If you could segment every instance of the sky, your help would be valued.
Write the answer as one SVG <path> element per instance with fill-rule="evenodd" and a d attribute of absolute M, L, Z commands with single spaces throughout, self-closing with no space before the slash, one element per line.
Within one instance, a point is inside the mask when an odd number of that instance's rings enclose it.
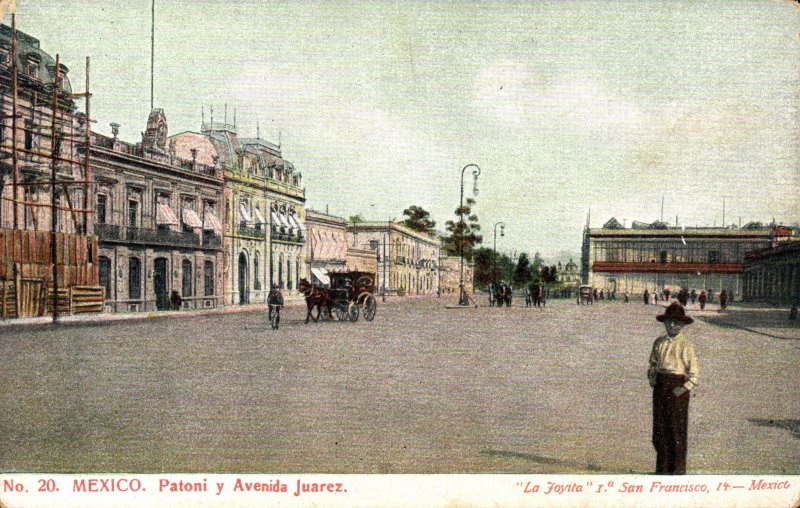
<path fill-rule="evenodd" d="M 722 225 L 747 221 L 800 223 L 800 14 L 796 3 L 781 0 L 474 2 L 412 1 L 408 2 L 155 0 L 155 107 L 165 110 L 170 134 L 199 130 L 202 108 L 207 119 L 223 120 L 226 103 L 230 123 L 236 108 L 238 134 L 243 137 L 262 137 L 281 144 L 284 156 L 303 174 L 308 207 L 344 217 L 360 214 L 368 220 L 402 219 L 402 210 L 413 204 L 429 210 L 441 231 L 459 203 L 462 168 L 473 163 L 481 168 L 475 197 L 470 169 L 464 177 L 465 198 L 474 196 L 487 247 L 493 244 L 493 224 L 505 222 L 505 236 L 496 239 L 499 252 L 541 252 L 545 258 L 579 252 L 584 224 L 599 227 L 612 216 L 625 223 L 662 219 L 670 223 L 688 226 Z M 121 123 L 120 138 L 139 142 L 150 110 L 150 0 L 16 0 L 17 28 L 39 39 L 44 50 L 68 65 L 74 92 L 85 90 L 85 57 L 91 57 L 92 114 L 97 131 L 110 135 L 110 122 Z"/>

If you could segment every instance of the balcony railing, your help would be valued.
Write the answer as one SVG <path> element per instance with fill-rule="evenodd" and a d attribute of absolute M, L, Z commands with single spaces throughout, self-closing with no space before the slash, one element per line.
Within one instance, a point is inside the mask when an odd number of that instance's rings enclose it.
<path fill-rule="evenodd" d="M 245 236 L 254 238 L 265 239 L 266 237 L 266 229 L 260 229 L 252 227 L 244 226 L 240 226 L 238 231 L 240 236 Z"/>
<path fill-rule="evenodd" d="M 220 248 L 223 240 L 217 235 L 206 233 L 201 243 L 201 237 L 191 232 L 129 227 L 109 224 L 95 224 L 95 234 L 100 241 L 113 241 L 181 247 L 197 247 Z"/>

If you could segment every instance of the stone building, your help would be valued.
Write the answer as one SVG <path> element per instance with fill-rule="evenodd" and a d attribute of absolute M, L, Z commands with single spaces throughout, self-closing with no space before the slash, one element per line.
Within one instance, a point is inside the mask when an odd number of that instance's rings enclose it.
<path fill-rule="evenodd" d="M 800 305 L 800 239 L 796 238 L 787 238 L 783 241 L 776 241 L 770 246 L 763 249 L 752 251 L 746 254 L 743 281 L 743 297 L 745 301 L 775 304 Z"/>
<path fill-rule="evenodd" d="M 11 28 L 0 24 L 0 179 L 0 281 L 3 297 L 3 318 L 42 315 L 45 311 L 45 295 L 54 288 L 51 242 L 55 238 L 56 281 L 60 293 L 74 289 L 97 285 L 97 246 L 85 200 L 93 190 L 86 177 L 86 166 L 83 157 L 87 127 L 84 114 L 79 112 L 73 100 L 68 68 L 61 62 L 56 69 L 56 60 L 40 48 L 40 40 L 17 30 L 15 38 Z M 93 311 L 102 309 L 102 295 L 98 290 Z M 57 184 L 54 197 L 51 187 L 53 167 Z M 54 233 L 52 220 L 54 208 L 56 221 Z"/>
<path fill-rule="evenodd" d="M 443 256 L 440 259 L 439 268 L 440 266 L 439 278 L 439 282 L 442 294 L 451 294 L 458 295 L 459 293 L 461 274 L 461 259 L 457 256 Z M 465 292 L 470 293 L 474 292 L 474 264 L 465 260 L 463 266 L 463 274 Z"/>
<path fill-rule="evenodd" d="M 221 169 L 192 159 L 181 159 L 167 146 L 167 123 L 163 110 L 155 109 L 151 113 L 141 142 L 134 144 L 94 133 L 90 159 L 98 185 L 94 196 L 95 230 L 99 240 L 100 255 L 98 260 L 99 282 L 106 290 L 108 307 L 115 311 L 143 311 L 166 310 L 178 305 L 176 294 L 180 297 L 180 309 L 192 309 L 216 307 L 222 304 L 222 273 L 223 269 L 222 230 L 223 183 Z"/>
<path fill-rule="evenodd" d="M 668 289 L 674 294 L 680 289 L 710 290 L 717 294 L 723 289 L 734 295 L 741 295 L 745 256 L 748 252 L 768 247 L 773 237 L 773 228 L 753 224 L 740 228 L 693 228 L 670 227 L 660 222 L 649 224 L 634 221 L 631 228 L 624 228 L 613 218 L 601 228 L 585 229 L 582 253 L 583 279 L 591 286 L 608 291 L 635 293 Z"/>
<path fill-rule="evenodd" d="M 305 258 L 306 229 L 304 204 L 305 196 L 301 174 L 295 170 L 293 164 L 283 159 L 280 147 L 259 138 L 239 138 L 235 124 L 214 122 L 212 117 L 211 122 L 201 124 L 201 132 L 184 132 L 169 138 L 170 145 L 178 157 L 193 160 L 219 168 L 223 171 L 225 192 L 224 217 L 224 303 L 230 305 L 241 305 L 253 303 L 265 303 L 272 283 L 281 288 L 286 299 L 299 298 L 298 287 L 300 279 L 307 276 Z"/>
<path fill-rule="evenodd" d="M 307 244 L 306 261 L 312 283 L 328 285 L 328 274 L 334 272 L 359 271 L 376 273 L 378 252 L 374 249 L 361 249 L 348 244 L 347 231 L 347 224 L 346 219 L 311 210 L 306 210 Z"/>
<path fill-rule="evenodd" d="M 377 283 L 378 291 L 385 287 L 388 292 L 413 295 L 437 294 L 439 287 L 439 261 L 441 253 L 441 241 L 436 237 L 415 231 L 401 224 L 393 222 L 360 222 L 360 223 L 348 225 L 349 243 L 351 247 L 371 250 L 379 255 L 377 270 Z"/>
<path fill-rule="evenodd" d="M 562 288 L 573 291 L 577 289 L 580 284 L 580 276 L 577 265 L 571 258 L 568 263 L 561 269 L 561 264 L 559 261 L 559 283 Z"/>

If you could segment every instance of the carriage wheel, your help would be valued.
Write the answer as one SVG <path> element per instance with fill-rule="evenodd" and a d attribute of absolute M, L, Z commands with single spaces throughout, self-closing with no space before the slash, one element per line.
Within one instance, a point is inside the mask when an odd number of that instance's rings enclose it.
<path fill-rule="evenodd" d="M 347 313 L 348 317 L 351 322 L 355 322 L 358 320 L 359 314 L 359 309 L 358 305 L 354 302 L 351 302 L 348 307 Z"/>
<path fill-rule="evenodd" d="M 365 321 L 372 321 L 376 315 L 377 304 L 376 300 L 373 295 L 369 294 L 363 299 L 363 306 L 364 308 L 363 313 Z"/>
<path fill-rule="evenodd" d="M 347 319 L 348 317 L 347 310 L 344 306 L 337 304 L 334 308 L 334 313 L 336 317 L 337 320 L 342 321 Z"/>

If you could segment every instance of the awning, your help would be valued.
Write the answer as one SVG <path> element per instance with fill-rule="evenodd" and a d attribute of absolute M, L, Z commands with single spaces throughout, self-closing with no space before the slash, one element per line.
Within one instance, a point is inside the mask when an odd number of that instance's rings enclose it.
<path fill-rule="evenodd" d="M 283 214 L 278 214 L 278 216 L 282 225 L 287 228 L 291 228 L 293 227 L 288 221 L 285 215 Z"/>
<path fill-rule="evenodd" d="M 272 225 L 276 227 L 280 227 L 281 226 L 281 222 L 276 213 L 277 212 L 271 212 Z"/>
<path fill-rule="evenodd" d="M 184 207 L 183 212 L 183 223 L 192 228 L 203 228 L 203 225 L 201 221 L 195 211 Z"/>
<path fill-rule="evenodd" d="M 297 230 L 305 232 L 305 228 L 304 226 L 298 219 L 296 215 L 292 214 L 293 215 L 289 215 L 289 220 L 292 224 L 294 228 L 299 229 Z"/>
<path fill-rule="evenodd" d="M 157 206 L 157 224 L 162 225 L 179 225 L 180 221 L 172 209 L 166 204 L 158 203 Z"/>
<path fill-rule="evenodd" d="M 323 268 L 313 268 L 312 266 L 311 271 L 314 277 L 322 284 L 326 285 L 330 285 L 330 279 L 327 271 Z"/>
<path fill-rule="evenodd" d="M 255 208 L 254 210 L 256 218 L 256 224 L 267 224 L 267 222 L 264 217 L 259 208 Z"/>
<path fill-rule="evenodd" d="M 223 227 L 218 219 L 210 208 L 207 208 L 204 214 L 204 218 L 203 227 L 206 230 L 214 230 L 217 234 L 222 235 L 223 231 Z"/>
<path fill-rule="evenodd" d="M 247 207 L 243 204 L 241 204 L 239 209 L 240 213 L 240 221 L 242 222 L 246 222 L 248 223 L 252 221 L 250 214 L 248 212 Z"/>

